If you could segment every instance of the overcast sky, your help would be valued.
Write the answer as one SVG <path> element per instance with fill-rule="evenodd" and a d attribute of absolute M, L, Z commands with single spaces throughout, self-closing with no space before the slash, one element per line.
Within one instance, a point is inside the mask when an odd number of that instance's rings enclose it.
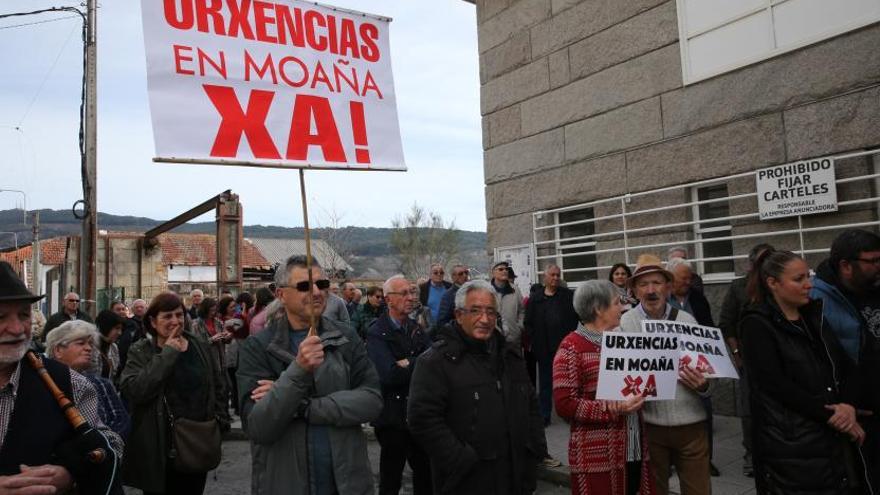
<path fill-rule="evenodd" d="M 462 0 L 336 0 L 325 3 L 392 17 L 391 48 L 403 148 L 409 171 L 405 173 L 313 171 L 306 174 L 312 225 L 328 225 L 330 211 L 336 210 L 344 225 L 384 227 L 417 202 L 467 230 L 485 230 L 485 221 L 475 6 Z M 102 212 L 168 219 L 228 188 L 241 195 L 247 224 L 302 226 L 297 171 L 153 163 L 154 149 L 147 97 L 146 74 L 139 1 L 99 1 L 98 208 Z M 69 16 L 63 13 L 0 20 L 0 151 L 0 188 L 24 189 L 30 208 L 68 209 L 82 196 L 77 139 L 81 68 L 80 22 L 74 18 L 14 28 L 3 27 Z M 3 0 L 0 13 L 27 11 L 79 2 L 37 0 Z M 1 193 L 0 210 L 20 206 L 20 195 Z"/>

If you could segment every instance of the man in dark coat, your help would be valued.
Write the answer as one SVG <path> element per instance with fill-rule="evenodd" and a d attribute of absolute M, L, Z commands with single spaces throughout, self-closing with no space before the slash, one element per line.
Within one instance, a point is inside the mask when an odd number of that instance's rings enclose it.
<path fill-rule="evenodd" d="M 77 435 L 55 399 L 25 355 L 28 351 L 31 338 L 31 305 L 44 297 L 31 294 L 8 263 L 0 262 L 0 493 L 20 493 L 20 489 L 29 489 L 28 493 L 63 493 L 73 488 L 75 481 L 82 484 L 90 476 L 90 487 L 100 482 L 107 486 L 111 485 L 117 472 L 111 463 L 108 471 L 95 471 L 77 455 L 64 455 L 65 451 L 76 441 Z M 122 440 L 101 422 L 98 415 L 98 402 L 95 390 L 83 376 L 52 360 L 44 359 L 43 364 L 48 374 L 69 399 L 74 402 L 84 418 L 98 434 L 107 455 L 106 460 L 114 464 L 122 453 Z"/>
<path fill-rule="evenodd" d="M 454 304 L 455 294 L 460 287 L 470 279 L 470 271 L 467 266 L 458 264 L 452 267 L 452 285 L 443 295 L 440 304 L 438 317 L 435 324 L 439 328 L 445 325 L 454 319 Z"/>
<path fill-rule="evenodd" d="M 49 317 L 43 331 L 43 336 L 47 335 L 53 329 L 59 326 L 66 321 L 77 320 L 81 320 L 93 323 L 92 318 L 86 313 L 79 309 L 80 297 L 74 292 L 70 292 L 65 297 L 63 303 L 63 308 Z"/>
<path fill-rule="evenodd" d="M 741 416 L 741 421 L 744 452 L 743 461 L 743 474 L 748 477 L 754 477 L 754 471 L 751 452 L 752 448 L 752 426 L 749 399 L 748 379 L 744 375 L 745 371 L 742 362 L 742 356 L 740 348 L 739 323 L 742 316 L 742 312 L 748 304 L 747 287 L 748 274 L 753 270 L 755 259 L 768 249 L 774 249 L 771 244 L 761 243 L 754 246 L 749 252 L 746 276 L 732 281 L 722 305 L 718 325 L 730 349 L 731 357 L 733 362 L 741 376 L 737 383 L 736 394 Z"/>
<path fill-rule="evenodd" d="M 433 263 L 430 268 L 430 277 L 428 281 L 418 286 L 419 290 L 419 300 L 422 306 L 430 308 L 432 320 L 437 322 L 439 314 L 440 304 L 444 293 L 453 285 L 448 281 L 444 280 L 445 271 L 442 264 L 438 263 Z"/>
<path fill-rule="evenodd" d="M 560 286 L 561 272 L 559 266 L 551 265 L 544 270 L 544 284 L 532 288 L 525 312 L 525 331 L 530 339 L 532 351 L 538 363 L 539 403 L 541 412 L 545 425 L 549 425 L 551 420 L 552 406 L 552 364 L 558 347 L 567 334 L 576 329 L 578 325 L 578 317 L 573 307 L 573 290 Z"/>
<path fill-rule="evenodd" d="M 456 320 L 440 330 L 439 340 L 419 359 L 411 382 L 408 418 L 411 433 L 427 452 L 430 459 L 435 492 L 439 494 L 473 495 L 526 495 L 535 491 L 535 472 L 540 453 L 546 451 L 546 442 L 536 399 L 525 368 L 521 350 L 507 345 L 503 336 L 496 329 L 498 304 L 493 287 L 485 281 L 475 280 L 463 285 L 456 297 Z"/>
<path fill-rule="evenodd" d="M 431 340 L 422 330 L 416 321 L 409 317 L 417 296 L 410 288 L 409 282 L 403 276 L 395 276 L 385 281 L 384 290 L 388 310 L 370 326 L 367 336 L 367 351 L 379 375 L 384 406 L 381 415 L 373 423 L 377 440 L 380 445 L 380 466 L 379 495 L 397 495 L 401 489 L 403 468 L 408 460 L 413 473 L 413 494 L 418 495 L 432 494 L 432 488 L 429 462 L 426 453 L 412 438 L 406 423 L 406 407 L 412 374 L 418 358 L 431 344 Z"/>

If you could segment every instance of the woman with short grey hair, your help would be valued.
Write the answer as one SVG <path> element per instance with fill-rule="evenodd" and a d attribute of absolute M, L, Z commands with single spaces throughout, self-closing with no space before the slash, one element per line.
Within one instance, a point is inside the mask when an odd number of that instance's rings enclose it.
<path fill-rule="evenodd" d="M 94 356 L 99 355 L 99 334 L 94 324 L 79 320 L 72 320 L 64 323 L 49 332 L 46 338 L 46 355 L 80 373 L 91 383 L 97 393 L 98 399 L 98 411 L 100 419 L 123 439 L 127 438 L 131 425 L 129 416 L 119 396 L 110 380 L 100 376 L 100 365 L 96 368 L 93 364 L 95 361 Z"/>
<path fill-rule="evenodd" d="M 622 401 L 597 400 L 596 396 L 603 332 L 617 330 L 623 308 L 615 285 L 607 280 L 589 280 L 580 285 L 574 293 L 573 306 L 581 321 L 577 329 L 566 336 L 556 353 L 553 366 L 553 396 L 557 414 L 568 421 L 571 426 L 569 454 L 572 494 L 605 493 L 619 495 L 654 494 L 654 484 L 647 461 L 647 443 L 643 434 L 643 424 L 639 411 L 645 401 L 643 396 L 632 396 Z"/>

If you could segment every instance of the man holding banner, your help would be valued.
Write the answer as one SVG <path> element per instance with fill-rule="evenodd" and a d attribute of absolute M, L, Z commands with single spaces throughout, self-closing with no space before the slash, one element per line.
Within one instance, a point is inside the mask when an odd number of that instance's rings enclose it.
<path fill-rule="evenodd" d="M 674 465 L 679 475 L 682 495 L 707 495 L 711 493 L 708 436 L 706 428 L 707 414 L 701 399 L 710 396 L 710 382 L 698 371 L 683 362 L 679 362 L 679 377 L 674 400 L 656 401 L 647 402 L 643 409 L 651 463 L 654 471 L 657 494 L 664 495 L 668 494 L 670 466 Z M 673 280 L 673 274 L 662 268 L 660 259 L 650 255 L 641 255 L 638 260 L 636 269 L 628 282 L 640 304 L 632 310 L 625 313 L 621 320 L 621 331 L 634 333 L 642 331 L 642 322 L 646 320 L 662 320 L 696 324 L 695 319 L 688 313 L 680 311 L 668 304 L 669 286 Z"/>

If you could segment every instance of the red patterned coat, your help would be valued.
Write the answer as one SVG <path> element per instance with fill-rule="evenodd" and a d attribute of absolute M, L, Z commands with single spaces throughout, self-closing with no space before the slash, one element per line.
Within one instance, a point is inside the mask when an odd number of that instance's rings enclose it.
<path fill-rule="evenodd" d="M 626 493 L 626 449 L 627 435 L 626 416 L 605 413 L 601 401 L 595 400 L 599 369 L 600 348 L 576 332 L 571 332 L 562 342 L 556 354 L 553 365 L 553 397 L 557 413 L 571 425 L 571 433 L 569 445 L 569 461 L 571 468 L 572 494 L 585 495 L 607 494 L 622 495 Z M 647 442 L 640 415 L 642 468 L 639 491 L 640 495 L 654 495 L 654 484 L 648 460 Z"/>

